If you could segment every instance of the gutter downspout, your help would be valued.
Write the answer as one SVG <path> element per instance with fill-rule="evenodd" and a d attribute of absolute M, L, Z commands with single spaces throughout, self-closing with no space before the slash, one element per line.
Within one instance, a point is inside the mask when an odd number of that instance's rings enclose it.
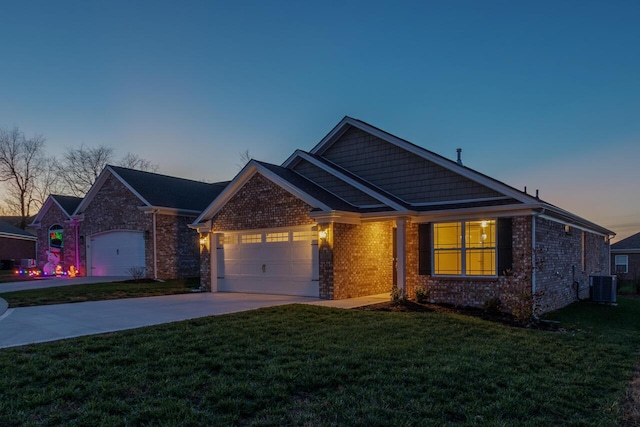
<path fill-rule="evenodd" d="M 547 210 L 543 207 L 541 211 L 532 215 L 532 273 L 531 277 L 532 297 L 536 291 L 536 232 L 536 218 L 541 215 Z"/>
<path fill-rule="evenodd" d="M 156 220 L 156 216 L 158 211 L 159 210 L 155 209 L 152 211 L 153 225 L 153 266 L 154 280 L 158 280 L 157 271 L 157 243 Z"/>

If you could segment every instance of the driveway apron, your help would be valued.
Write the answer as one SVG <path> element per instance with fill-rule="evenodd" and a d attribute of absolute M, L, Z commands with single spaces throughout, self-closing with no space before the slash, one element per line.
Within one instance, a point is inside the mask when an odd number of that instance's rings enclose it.
<path fill-rule="evenodd" d="M 294 303 L 315 303 L 317 298 L 276 295 L 229 293 L 195 293 L 177 295 L 54 305 L 8 309 L 0 318 L 0 348 L 10 347 L 123 330 L 208 316 L 224 314 Z"/>

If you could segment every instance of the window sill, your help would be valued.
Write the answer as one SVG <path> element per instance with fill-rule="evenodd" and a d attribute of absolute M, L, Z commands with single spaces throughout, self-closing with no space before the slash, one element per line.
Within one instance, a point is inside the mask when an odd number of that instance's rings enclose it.
<path fill-rule="evenodd" d="M 451 281 L 459 281 L 463 280 L 468 281 L 480 281 L 493 282 L 499 279 L 499 276 L 449 276 L 433 275 L 428 276 L 434 280 Z"/>

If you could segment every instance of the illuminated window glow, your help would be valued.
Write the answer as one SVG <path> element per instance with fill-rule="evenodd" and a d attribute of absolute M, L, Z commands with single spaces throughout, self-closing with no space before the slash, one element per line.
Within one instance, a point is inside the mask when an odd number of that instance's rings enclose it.
<path fill-rule="evenodd" d="M 496 276 L 496 220 L 483 220 L 481 221 L 466 221 L 446 223 L 437 223 L 433 225 L 433 246 L 434 274 L 439 275 L 486 276 Z"/>
<path fill-rule="evenodd" d="M 242 244 L 259 243 L 263 242 L 262 241 L 262 234 L 246 234 L 241 236 L 241 240 L 240 240 Z"/>
<path fill-rule="evenodd" d="M 288 242 L 289 240 L 289 233 L 287 232 L 275 232 L 271 233 L 267 233 L 266 236 L 266 242 Z"/>
<path fill-rule="evenodd" d="M 313 230 L 310 230 L 306 231 L 294 231 L 292 240 L 295 241 L 302 241 L 313 240 L 317 239 L 318 233 L 318 232 Z"/>

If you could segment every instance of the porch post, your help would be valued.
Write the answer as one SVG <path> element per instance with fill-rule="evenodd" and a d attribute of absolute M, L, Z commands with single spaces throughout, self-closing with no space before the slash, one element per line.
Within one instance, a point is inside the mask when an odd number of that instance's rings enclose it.
<path fill-rule="evenodd" d="M 223 259 L 224 255 L 223 251 L 223 247 L 219 244 L 220 242 L 221 233 L 209 233 L 210 262 L 210 292 L 218 292 L 218 286 L 219 268 L 218 261 Z"/>
<path fill-rule="evenodd" d="M 397 284 L 402 295 L 406 297 L 406 226 L 406 219 L 402 218 L 396 220 L 397 232 L 397 237 L 396 241 L 397 247 Z"/>

